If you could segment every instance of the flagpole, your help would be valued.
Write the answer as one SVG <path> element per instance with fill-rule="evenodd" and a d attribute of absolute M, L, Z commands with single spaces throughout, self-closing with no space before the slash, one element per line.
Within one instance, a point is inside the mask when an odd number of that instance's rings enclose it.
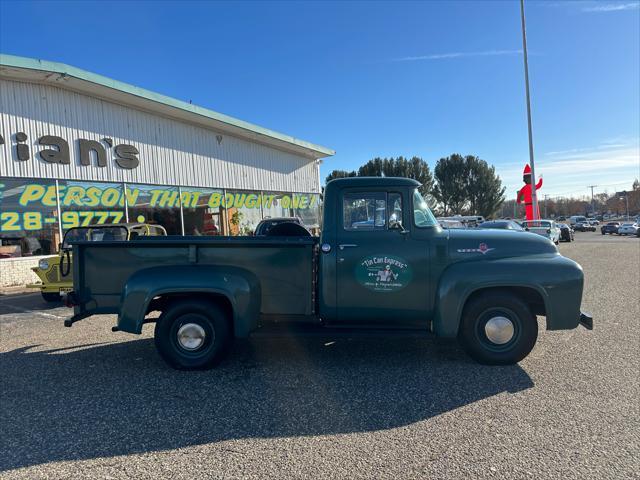
<path fill-rule="evenodd" d="M 534 220 L 539 219 L 539 214 L 537 201 L 536 182 L 534 159 L 531 112 L 530 97 L 527 48 L 524 4 L 524 0 L 520 0 L 523 50 L 526 96 L 528 131 L 529 153 L 529 159 L 531 170 L 531 182 L 532 200 L 533 216 Z"/>

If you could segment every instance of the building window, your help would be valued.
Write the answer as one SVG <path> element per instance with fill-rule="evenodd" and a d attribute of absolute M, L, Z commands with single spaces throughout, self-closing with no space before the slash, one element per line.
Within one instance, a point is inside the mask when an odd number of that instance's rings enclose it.
<path fill-rule="evenodd" d="M 30 179 L 18 179 L 0 178 L 0 258 L 52 254 L 57 252 L 57 246 L 61 240 L 59 234 L 56 188 L 54 180 Z"/>
<path fill-rule="evenodd" d="M 318 194 L 292 194 L 292 203 L 293 215 L 299 217 L 307 227 L 313 232 L 319 230 L 320 226 L 320 212 L 319 203 L 320 199 Z"/>
<path fill-rule="evenodd" d="M 268 218 L 291 217 L 293 214 L 291 208 L 291 200 L 290 195 L 274 192 L 263 192 L 263 209 L 263 218 Z"/>
<path fill-rule="evenodd" d="M 180 199 L 178 187 L 174 187 L 147 185 L 126 184 L 126 188 L 129 222 L 156 224 L 163 226 L 166 230 L 168 235 L 182 235 L 182 227 L 180 213 Z"/>
<path fill-rule="evenodd" d="M 224 205 L 227 210 L 229 229 L 229 235 L 236 236 L 252 235 L 257 225 L 262 219 L 262 204 L 264 198 L 261 192 L 228 190 L 225 192 Z"/>
<path fill-rule="evenodd" d="M 185 235 L 228 235 L 228 229 L 226 221 L 226 210 L 223 205 L 224 201 L 224 194 L 223 190 L 187 187 L 182 187 L 182 201 L 184 224 L 184 231 Z"/>
<path fill-rule="evenodd" d="M 126 217 L 123 185 L 119 183 L 105 183 L 70 181 L 60 180 L 59 186 L 62 227 L 64 233 L 71 228 L 107 224 L 124 223 Z"/>

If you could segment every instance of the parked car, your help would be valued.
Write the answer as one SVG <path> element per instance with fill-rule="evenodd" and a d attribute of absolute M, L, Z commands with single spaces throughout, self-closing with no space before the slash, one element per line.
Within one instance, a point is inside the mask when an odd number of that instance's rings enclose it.
<path fill-rule="evenodd" d="M 154 342 L 161 357 L 175 368 L 188 370 L 213 367 L 224 358 L 234 338 L 246 338 L 253 331 L 286 322 L 306 323 L 306 330 L 334 332 L 376 329 L 422 332 L 459 340 L 471 357 L 482 363 L 506 365 L 521 361 L 534 347 L 538 334 L 537 314 L 547 318 L 542 324 L 549 330 L 572 330 L 580 325 L 593 329 L 593 317 L 580 311 L 584 280 L 582 267 L 561 255 L 552 243 L 537 235 L 485 229 L 443 230 L 434 218 L 414 179 L 358 177 L 328 181 L 324 195 L 324 216 L 322 237 L 169 237 L 129 242 L 79 242 L 74 244 L 74 290 L 66 295 L 66 304 L 74 307 L 74 315 L 63 323 L 68 327 L 97 313 L 107 322 L 117 315 L 117 323 L 111 331 L 141 334 L 144 323 L 155 322 Z M 367 217 L 372 202 L 389 203 L 399 196 L 402 214 L 393 221 L 389 214 L 376 229 L 351 229 L 353 223 Z M 105 330 L 97 320 L 86 327 Z M 161 311 L 160 317 L 148 318 L 151 311 Z"/>
<path fill-rule="evenodd" d="M 618 229 L 617 235 L 637 235 L 639 228 L 640 230 L 640 225 L 637 223 L 623 223 Z"/>
<path fill-rule="evenodd" d="M 601 227 L 601 231 L 602 235 L 609 234 L 614 234 L 618 233 L 618 229 L 620 226 L 620 222 L 609 222 Z"/>
<path fill-rule="evenodd" d="M 574 241 L 574 230 L 568 225 L 564 223 L 561 223 L 557 225 L 560 229 L 560 240 L 563 241 L 569 242 Z"/>
<path fill-rule="evenodd" d="M 576 215 L 569 217 L 569 222 L 571 226 L 575 226 L 578 223 L 583 223 L 583 222 L 587 223 L 588 221 L 586 217 L 584 216 Z"/>
<path fill-rule="evenodd" d="M 163 226 L 157 225 L 130 223 L 120 223 L 118 224 L 94 225 L 87 227 L 73 227 L 66 232 L 58 255 L 44 258 L 40 260 L 37 267 L 33 267 L 32 271 L 42 280 L 38 283 L 27 285 L 27 287 L 39 289 L 44 300 L 48 302 L 61 302 L 61 294 L 72 290 L 73 283 L 72 270 L 72 258 L 70 252 L 70 241 L 89 241 L 93 242 L 134 240 L 139 237 L 154 236 L 166 236 L 167 233 Z"/>
<path fill-rule="evenodd" d="M 254 235 L 257 236 L 263 236 L 267 235 L 269 231 L 275 226 L 284 223 L 294 223 L 299 225 L 303 225 L 302 220 L 298 217 L 275 217 L 269 218 L 260 221 L 255 230 Z"/>
<path fill-rule="evenodd" d="M 493 220 L 491 221 L 486 221 L 479 224 L 479 228 L 502 229 L 509 230 L 522 231 L 526 230 L 518 223 L 512 220 Z"/>
<path fill-rule="evenodd" d="M 562 222 L 566 221 L 566 217 L 564 216 L 559 216 L 557 219 L 557 221 L 562 221 Z"/>
<path fill-rule="evenodd" d="M 447 229 L 459 229 L 466 228 L 464 224 L 461 222 L 457 220 L 448 219 L 444 218 L 439 218 L 437 219 L 442 228 Z"/>
<path fill-rule="evenodd" d="M 585 232 L 587 231 L 591 231 L 595 232 L 597 230 L 595 226 L 590 224 L 589 222 L 578 222 L 580 223 L 576 223 L 573 227 L 575 231 Z"/>
<path fill-rule="evenodd" d="M 589 219 L 589 224 L 593 226 L 599 226 L 600 222 L 596 219 Z"/>
<path fill-rule="evenodd" d="M 528 231 L 545 237 L 550 239 L 553 243 L 558 244 L 560 240 L 560 229 L 557 225 L 554 220 L 527 220 L 522 223 L 522 226 Z"/>

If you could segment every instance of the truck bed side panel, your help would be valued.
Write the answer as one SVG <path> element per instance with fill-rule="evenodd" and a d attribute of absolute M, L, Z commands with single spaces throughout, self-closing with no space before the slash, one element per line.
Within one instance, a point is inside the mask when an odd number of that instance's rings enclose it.
<path fill-rule="evenodd" d="M 162 241 L 106 242 L 93 244 L 85 243 L 74 246 L 74 288 L 87 311 L 117 313 L 121 303 L 121 294 L 128 279 L 138 270 L 162 266 L 156 282 L 170 284 L 172 267 L 183 265 L 206 265 L 236 267 L 247 270 L 258 278 L 261 288 L 260 313 L 274 315 L 309 315 L 314 312 L 313 291 L 313 255 L 315 241 L 296 242 L 284 240 L 261 241 L 257 239 L 245 242 L 241 240 L 231 241 L 224 239 L 177 240 L 166 237 Z"/>

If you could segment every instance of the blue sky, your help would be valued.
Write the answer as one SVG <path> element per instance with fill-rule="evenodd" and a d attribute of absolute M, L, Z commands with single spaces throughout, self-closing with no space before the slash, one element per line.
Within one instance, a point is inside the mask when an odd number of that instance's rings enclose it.
<path fill-rule="evenodd" d="M 333 169 L 354 169 L 374 156 L 420 155 L 433 167 L 438 158 L 452 153 L 475 154 L 495 165 L 510 198 L 521 185 L 521 172 L 528 156 L 518 1 L 382 2 L 235 2 L 11 2 L 0 0 L 0 52 L 63 62 L 222 112 L 257 124 L 335 149 L 337 156 L 324 160 L 323 177 Z M 627 189 L 635 177 L 640 177 L 640 5 L 639 1 L 604 1 L 526 2 L 537 172 L 542 173 L 546 182 L 541 192 L 554 196 L 588 194 L 587 185 L 599 185 L 596 191 Z"/>

